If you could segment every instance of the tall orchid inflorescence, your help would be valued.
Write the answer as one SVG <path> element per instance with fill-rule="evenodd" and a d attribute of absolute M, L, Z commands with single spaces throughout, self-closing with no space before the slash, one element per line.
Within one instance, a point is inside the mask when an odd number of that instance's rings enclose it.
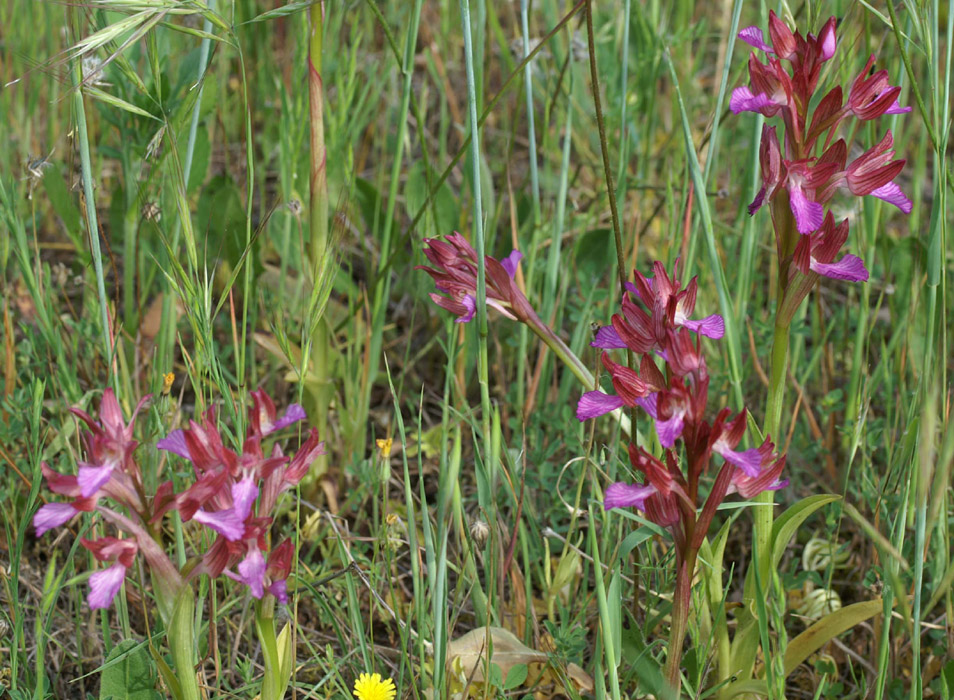
<path fill-rule="evenodd" d="M 661 457 L 631 443 L 627 449 L 632 466 L 644 475 L 641 483 L 613 483 L 605 491 L 604 508 L 635 507 L 653 522 L 672 531 L 675 545 L 677 580 L 673 609 L 673 621 L 667 669 L 671 680 L 677 677 L 690 603 L 691 583 L 696 557 L 719 505 L 733 492 L 747 499 L 763 491 L 782 488 L 786 482 L 779 479 L 786 460 L 777 454 L 769 436 L 760 446 L 737 450 L 746 430 L 746 409 L 733 416 L 729 408 L 723 408 L 710 420 L 707 408 L 709 379 L 701 337 L 720 339 L 724 331 L 723 319 L 716 314 L 700 320 L 690 320 L 696 302 L 697 282 L 694 277 L 683 290 L 674 270 L 671 277 L 660 262 L 655 263 L 652 278 L 635 271 L 635 283 L 628 283 L 620 313 L 614 314 L 611 325 L 599 329 L 591 346 L 603 349 L 602 363 L 611 377 L 615 395 L 593 390 L 582 395 L 576 410 L 581 422 L 620 407 L 641 408 L 653 419 L 662 451 Z M 611 359 L 607 350 L 624 348 L 641 357 L 638 372 Z M 718 454 L 722 463 L 704 501 L 700 496 L 700 480 L 709 472 L 713 456 Z"/>
<path fill-rule="evenodd" d="M 149 490 L 134 453 L 139 443 L 132 437 L 135 419 L 149 397 L 142 400 L 127 425 L 113 390 L 104 390 L 99 421 L 79 409 L 71 409 L 89 428 L 82 434 L 87 461 L 80 463 L 77 476 L 59 474 L 43 463 L 42 468 L 49 490 L 72 500 L 46 504 L 37 511 L 33 521 L 37 536 L 64 525 L 81 512 L 96 513 L 125 536 L 81 540 L 81 544 L 108 567 L 90 575 L 88 603 L 93 609 L 111 606 L 137 556 L 141 554 L 151 578 L 158 609 L 170 632 L 191 633 L 191 625 L 169 625 L 182 594 L 199 575 L 226 576 L 246 585 L 257 601 L 258 634 L 274 633 L 273 602 L 288 603 L 287 583 L 295 551 L 292 541 L 286 538 L 270 549 L 268 534 L 279 495 L 299 483 L 317 457 L 325 451 L 314 428 L 291 459 L 275 444 L 267 457 L 262 443 L 271 435 L 306 418 L 300 405 L 292 404 L 281 418 L 265 391 L 253 391 L 247 433 L 241 454 L 225 447 L 217 427 L 214 408 L 207 411 L 201 424 L 193 421 L 188 429 L 173 431 L 156 446 L 191 462 L 194 481 L 178 493 L 170 479 Z M 162 517 L 175 508 L 184 522 L 195 522 L 216 535 L 207 551 L 199 552 L 180 569 L 168 556 Z"/>
<path fill-rule="evenodd" d="M 895 182 L 906 161 L 893 159 L 893 135 L 888 129 L 881 141 L 848 163 L 849 144 L 837 134 L 852 120 L 869 121 L 881 116 L 909 112 L 912 108 L 899 106 L 900 87 L 890 85 L 887 70 L 871 71 L 876 57 L 872 56 L 848 89 L 847 101 L 841 86 L 835 86 L 815 102 L 822 65 L 836 55 L 836 17 L 831 17 L 817 35 L 793 32 L 771 11 L 768 44 L 759 28 L 750 26 L 739 33 L 739 38 L 765 54 L 768 63 L 762 63 L 754 51 L 749 58 L 750 84 L 734 89 L 729 106 L 734 113 L 757 112 L 768 118 L 780 118 L 784 131 L 781 147 L 776 126 L 763 125 L 760 148 L 762 187 L 747 210 L 752 215 L 767 202 L 772 215 L 780 267 L 780 291 L 779 320 L 787 324 L 800 303 L 821 276 L 848 281 L 866 281 L 869 275 L 861 259 L 849 253 L 836 260 L 848 237 L 848 219 L 837 224 L 831 211 L 825 209 L 838 191 L 883 199 L 908 214 L 913 206 Z"/>

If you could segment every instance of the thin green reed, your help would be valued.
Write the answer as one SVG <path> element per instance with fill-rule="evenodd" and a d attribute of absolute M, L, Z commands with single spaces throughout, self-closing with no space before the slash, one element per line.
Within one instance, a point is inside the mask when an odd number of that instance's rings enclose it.
<path fill-rule="evenodd" d="M 620 19 L 623 29 L 620 52 L 620 63 L 621 67 L 620 76 L 620 139 L 619 150 L 620 156 L 617 177 L 617 200 L 625 202 L 627 166 L 629 158 L 629 147 L 630 141 L 627 121 L 628 91 L 629 40 L 631 17 L 631 0 L 624 0 Z"/>
<path fill-rule="evenodd" d="M 625 257 L 621 234 L 621 230 L 616 195 L 616 190 L 612 182 L 612 178 L 605 124 L 602 110 L 594 33 L 592 7 L 592 0 L 586 0 L 585 13 L 587 36 L 587 41 L 594 107 L 597 123 L 604 175 L 612 219 L 617 259 L 617 269 L 620 286 L 620 295 L 625 294 L 625 288 L 627 276 Z M 631 354 L 627 351 L 628 359 L 632 359 Z"/>
<path fill-rule="evenodd" d="M 566 109 L 563 136 L 562 154 L 555 214 L 552 225 L 552 234 L 548 254 L 543 302 L 543 318 L 545 323 L 550 323 L 554 316 L 558 291 L 558 281 L 561 265 L 561 252 L 565 221 L 567 197 L 571 165 L 570 161 L 572 149 L 573 133 L 573 102 L 574 68 L 571 48 L 566 83 L 567 89 Z"/>
<path fill-rule="evenodd" d="M 530 58 L 531 54 L 528 9 L 530 0 L 521 0 L 521 29 L 524 53 L 524 82 L 527 128 L 528 150 L 532 206 L 531 237 L 532 243 L 528 262 L 531 269 L 536 256 L 537 238 L 541 223 L 541 208 L 535 121 L 533 90 L 533 68 Z M 526 398 L 526 363 L 518 361 L 516 375 L 517 405 L 523 411 Z M 521 323 L 519 330 L 519 357 L 526 357 L 529 338 L 529 329 Z M 526 277 L 528 292 L 532 289 Z"/>
<path fill-rule="evenodd" d="M 688 164 L 695 191 L 695 199 L 701 219 L 709 258 L 710 273 L 716 288 L 719 304 L 719 309 L 725 324 L 725 338 L 729 362 L 729 374 L 735 400 L 740 407 L 744 405 L 741 382 L 740 345 L 735 318 L 727 290 L 728 287 L 719 252 L 707 199 L 704 178 L 699 165 L 691 130 L 677 75 L 667 47 L 664 51 L 664 57 L 669 69 L 680 114 Z"/>
<path fill-rule="evenodd" d="M 471 29 L 469 0 L 460 0 L 460 8 L 466 73 L 470 139 L 470 150 L 473 205 L 473 220 L 474 242 L 477 258 L 476 317 L 478 328 L 478 379 L 481 395 L 481 427 L 483 447 L 481 456 L 490 486 L 490 493 L 493 498 L 496 481 L 496 464 L 494 459 L 491 430 L 491 405 L 489 392 L 488 331 L 486 296 L 486 273 L 480 169 L 479 127 L 477 113 L 477 102 L 474 69 L 474 59 Z M 488 513 L 488 517 L 494 517 L 494 513 Z M 492 504 L 483 504 L 486 508 Z"/>
<path fill-rule="evenodd" d="M 204 35 L 200 43 L 196 79 L 197 93 L 195 102 L 193 106 L 184 159 L 182 164 L 183 180 L 187 189 L 193 163 L 198 130 L 205 76 L 209 60 L 212 26 L 211 20 L 207 16 L 203 22 Z M 168 283 L 163 300 L 159 339 L 158 366 L 164 370 L 172 367 L 176 329 L 175 292 L 174 285 Z M 170 250 L 174 252 L 178 250 L 183 221 L 183 213 L 180 207 L 180 216 L 174 219 L 170 246 Z M 210 12 L 215 12 L 215 0 L 208 0 L 207 4 Z M 155 377 L 155 387 L 161 382 L 161 372 Z"/>
<path fill-rule="evenodd" d="M 703 176 L 703 182 L 708 185 L 713 163 L 717 160 L 721 119 L 732 60 L 743 2 L 743 0 L 735 0 L 729 30 L 725 38 L 727 44 L 716 103 L 713 112 L 713 121 L 709 137 L 709 149 L 707 154 Z"/>
<path fill-rule="evenodd" d="M 415 0 L 406 34 L 401 69 L 403 80 L 401 99 L 397 120 L 397 135 L 395 141 L 395 151 L 391 158 L 391 169 L 387 203 L 380 248 L 380 260 L 385 261 L 390 257 L 392 231 L 399 190 L 412 92 L 415 54 L 423 0 Z M 370 346 L 371 378 L 375 377 L 380 361 L 383 331 L 390 292 L 392 276 L 385 271 L 381 280 L 375 291 L 372 307 L 372 322 Z M 368 415 L 373 382 L 369 381 L 365 387 L 360 415 Z M 364 431 L 360 429 L 356 434 L 363 439 Z M 383 274 L 379 266 L 379 275 Z"/>
<path fill-rule="evenodd" d="M 78 57 L 74 60 L 73 75 L 73 104 L 81 165 L 81 173 L 86 210 L 87 226 L 91 255 L 93 261 L 102 330 L 104 357 L 109 366 L 109 373 L 118 391 L 118 373 L 113 352 L 113 345 L 110 327 L 108 300 L 106 293 L 101 250 L 100 246 L 98 221 L 95 202 L 89 140 L 82 86 L 83 81 L 82 58 Z"/>

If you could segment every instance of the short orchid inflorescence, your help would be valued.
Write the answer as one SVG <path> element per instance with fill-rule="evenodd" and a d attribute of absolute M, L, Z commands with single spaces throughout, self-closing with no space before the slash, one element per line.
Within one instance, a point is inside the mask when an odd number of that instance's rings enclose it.
<path fill-rule="evenodd" d="M 719 314 L 695 321 L 689 319 L 696 302 L 697 282 L 694 277 L 683 290 L 675 273 L 670 277 L 661 262 L 656 262 L 652 278 L 635 272 L 635 283 L 629 283 L 622 304 L 622 313 L 613 314 L 612 324 L 599 329 L 591 346 L 603 349 L 602 363 L 612 379 L 615 395 L 593 390 L 582 395 L 577 407 L 577 417 L 582 421 L 624 406 L 641 409 L 653 419 L 663 454 L 658 458 L 641 446 L 630 445 L 628 451 L 632 465 L 645 476 L 642 484 L 614 483 L 606 489 L 604 508 L 635 507 L 656 523 L 673 530 L 679 549 L 699 547 L 718 506 L 728 494 L 737 492 L 747 499 L 764 490 L 781 488 L 780 474 L 786 459 L 777 455 L 768 437 L 761 446 L 737 451 L 746 429 L 746 409 L 733 416 L 728 408 L 722 409 L 711 421 L 707 419 L 709 377 L 700 336 L 721 339 L 725 326 Z M 699 480 L 707 472 L 713 455 L 719 455 L 723 463 L 700 513 Z M 609 349 L 628 349 L 641 358 L 638 371 L 610 359 Z"/>
<path fill-rule="evenodd" d="M 43 473 L 50 490 L 73 500 L 43 505 L 33 518 L 37 536 L 63 525 L 81 512 L 96 512 L 126 536 L 122 539 L 110 536 L 80 541 L 98 560 L 112 565 L 91 575 L 88 602 L 91 608 L 106 608 L 112 603 L 137 555 L 142 555 L 153 578 L 161 609 L 168 610 L 181 587 L 202 573 L 215 577 L 223 574 L 245 584 L 256 600 L 270 594 L 283 604 L 288 600 L 286 582 L 291 570 L 294 546 L 288 538 L 269 550 L 267 537 L 279 494 L 299 483 L 324 447 L 313 428 L 297 453 L 289 459 L 276 443 L 267 457 L 263 451 L 263 441 L 272 434 L 305 418 L 304 409 L 293 403 L 280 419 L 272 400 L 262 391 L 253 392 L 246 437 L 241 454 L 225 447 L 216 425 L 214 408 L 207 411 L 201 424 L 193 421 L 188 429 L 174 431 L 158 443 L 158 447 L 190 461 L 193 468 L 194 483 L 176 494 L 172 480 L 166 480 L 149 493 L 134 453 L 138 444 L 132 437 L 134 419 L 149 398 L 142 400 L 127 425 L 113 390 L 104 390 L 98 421 L 79 409 L 72 409 L 90 428 L 83 434 L 87 462 L 81 462 L 77 476 L 61 475 L 43 464 Z M 216 534 L 213 544 L 180 571 L 167 556 L 162 539 L 162 517 L 175 508 L 184 522 L 195 521 Z"/>
<path fill-rule="evenodd" d="M 836 260 L 848 237 L 848 219 L 836 222 L 831 211 L 825 210 L 837 192 L 844 191 L 856 196 L 874 196 L 909 214 L 913 206 L 895 181 L 906 161 L 894 159 L 892 132 L 888 130 L 879 142 L 848 163 L 849 145 L 838 133 L 851 120 L 869 121 L 884 115 L 907 113 L 912 108 L 899 105 L 900 87 L 890 85 L 887 70 L 872 71 L 875 59 L 873 55 L 848 89 L 847 101 L 841 86 L 836 86 L 816 100 L 822 65 L 833 58 L 837 50 L 836 19 L 831 17 L 816 36 L 792 31 L 771 11 L 769 23 L 769 44 L 758 27 L 749 27 L 739 32 L 739 38 L 767 56 L 767 63 L 762 63 L 754 51 L 749 58 L 749 85 L 735 88 L 729 106 L 735 114 L 749 111 L 780 119 L 784 128 L 783 149 L 775 126 L 764 125 L 761 133 L 760 158 L 762 186 L 748 210 L 751 215 L 768 202 L 771 210 L 781 272 L 780 283 L 784 296 L 778 312 L 783 323 L 789 321 L 800 303 L 821 276 L 848 281 L 866 281 L 869 273 L 861 259 L 849 253 Z"/>

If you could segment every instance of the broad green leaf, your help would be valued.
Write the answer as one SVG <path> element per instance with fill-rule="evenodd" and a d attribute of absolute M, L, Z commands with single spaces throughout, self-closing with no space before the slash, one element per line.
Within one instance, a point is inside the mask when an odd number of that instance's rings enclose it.
<path fill-rule="evenodd" d="M 787 677 L 800 665 L 832 639 L 855 626 L 881 613 L 884 608 L 882 598 L 854 604 L 831 613 L 812 625 L 788 643 L 784 658 L 784 672 Z M 737 681 L 727 686 L 720 697 L 724 699 L 746 694 L 768 695 L 765 681 L 748 679 Z M 752 629 L 757 629 L 757 625 L 752 625 Z"/>
<path fill-rule="evenodd" d="M 869 619 L 883 612 L 884 606 L 882 598 L 850 605 L 831 613 L 812 625 L 788 643 L 784 657 L 786 678 L 790 674 L 813 653 L 819 649 L 830 640 L 860 623 Z"/>
<path fill-rule="evenodd" d="M 292 642 L 291 625 L 287 622 L 277 637 L 277 645 L 279 657 L 279 670 L 282 693 L 283 695 L 289 684 L 294 664 L 294 648 Z"/>
<path fill-rule="evenodd" d="M 176 675 L 180 684 L 183 700 L 199 700 L 199 694 L 194 667 L 194 628 L 195 606 L 193 589 L 188 585 L 183 585 L 176 598 L 168 632 L 168 639 Z"/>
<path fill-rule="evenodd" d="M 806 519 L 821 507 L 840 499 L 840 496 L 832 494 L 817 494 L 803 499 L 789 507 L 774 523 L 772 533 L 772 570 L 776 569 L 789 542 Z"/>
<path fill-rule="evenodd" d="M 150 646 L 150 652 L 155 663 L 171 697 L 177 699 L 182 697 L 181 687 L 174 672 L 163 657 L 154 647 Z"/>
<path fill-rule="evenodd" d="M 161 700 L 161 694 L 156 690 L 157 672 L 156 668 L 146 646 L 133 640 L 124 640 L 113 649 L 108 656 L 100 676 L 101 680 L 99 699 L 104 700 Z"/>
<path fill-rule="evenodd" d="M 528 666 L 525 664 L 518 664 L 511 667 L 503 683 L 503 690 L 508 691 L 514 690 L 523 686 L 528 676 Z"/>

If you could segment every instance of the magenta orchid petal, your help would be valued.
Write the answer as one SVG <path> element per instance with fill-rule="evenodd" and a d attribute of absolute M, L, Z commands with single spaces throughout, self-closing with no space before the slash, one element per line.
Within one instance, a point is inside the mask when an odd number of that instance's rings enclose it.
<path fill-rule="evenodd" d="M 123 584 L 127 569 L 122 564 L 117 562 L 113 566 L 90 575 L 89 581 L 90 589 L 87 599 L 90 609 L 101 609 L 108 608 Z"/>
<path fill-rule="evenodd" d="M 627 347 L 625 343 L 621 338 L 618 333 L 612 325 L 607 325 L 599 328 L 596 333 L 594 339 L 590 344 L 591 347 L 606 349 L 623 349 Z"/>
<path fill-rule="evenodd" d="M 268 586 L 268 592 L 272 594 L 278 601 L 281 605 L 287 605 L 289 600 L 287 592 L 287 581 L 283 579 L 284 580 L 279 580 L 272 583 Z"/>
<path fill-rule="evenodd" d="M 231 491 L 233 502 L 233 509 L 237 518 L 243 522 L 249 517 L 253 505 L 258 495 L 259 491 L 255 478 L 248 477 L 232 485 Z"/>
<path fill-rule="evenodd" d="M 578 403 L 576 414 L 578 420 L 583 421 L 603 415 L 623 406 L 623 400 L 619 396 L 607 394 L 600 391 L 591 391 L 583 394 Z"/>
<path fill-rule="evenodd" d="M 268 435 L 300 421 L 305 419 L 307 416 L 304 408 L 298 404 L 290 404 L 284 415 L 267 429 L 263 431 L 263 435 Z"/>
<path fill-rule="evenodd" d="M 253 547 L 242 562 L 238 564 L 239 579 L 251 588 L 252 595 L 257 599 L 261 599 L 264 594 L 264 579 L 266 567 L 265 559 L 261 552 L 257 547 Z"/>
<path fill-rule="evenodd" d="M 161 450 L 165 450 L 191 461 L 192 458 L 186 442 L 184 430 L 178 429 L 171 432 L 164 438 L 157 442 L 157 448 Z"/>
<path fill-rule="evenodd" d="M 895 206 L 905 214 L 909 214 L 913 208 L 912 202 L 906 197 L 898 185 L 893 182 L 889 182 L 884 185 L 873 190 L 869 194 L 885 201 Z"/>
<path fill-rule="evenodd" d="M 653 485 L 633 484 L 618 482 L 610 485 L 606 488 L 603 505 L 606 511 L 614 508 L 635 507 L 640 510 L 644 510 L 645 500 L 658 491 Z"/>
<path fill-rule="evenodd" d="M 790 205 L 799 233 L 808 234 L 818 229 L 824 221 L 824 209 L 822 205 L 807 198 L 804 192 L 796 185 L 789 183 Z"/>
<path fill-rule="evenodd" d="M 79 468 L 77 481 L 81 490 L 81 496 L 84 498 L 89 498 L 99 490 L 102 486 L 108 482 L 114 469 L 118 466 L 116 462 L 108 462 L 101 466 L 95 466 L 82 463 Z"/>
<path fill-rule="evenodd" d="M 730 109 L 734 114 L 738 114 L 742 112 L 753 112 L 762 113 L 766 110 L 780 106 L 765 93 L 753 94 L 752 90 L 746 86 L 741 86 L 733 90 L 730 100 Z"/>
<path fill-rule="evenodd" d="M 672 417 L 666 420 L 656 420 L 656 430 L 660 443 L 663 447 L 670 448 L 674 445 L 676 440 L 681 436 L 684 425 L 684 411 L 675 412 Z"/>
<path fill-rule="evenodd" d="M 810 261 L 810 269 L 819 274 L 830 278 L 855 282 L 868 280 L 869 274 L 862 260 L 858 257 L 852 254 L 848 254 L 836 263 L 820 263 L 813 259 Z"/>
<path fill-rule="evenodd" d="M 243 539 L 245 529 L 244 518 L 240 518 L 232 507 L 221 511 L 209 512 L 200 509 L 195 512 L 193 519 L 199 522 L 225 537 L 228 541 L 233 542 Z"/>
<path fill-rule="evenodd" d="M 461 302 L 466 309 L 465 313 L 456 319 L 455 323 L 465 323 L 469 322 L 474 318 L 476 311 L 476 302 L 473 295 L 467 294 L 461 300 Z"/>
<path fill-rule="evenodd" d="M 517 250 L 513 250 L 507 257 L 500 261 L 503 267 L 511 279 L 515 278 L 517 267 L 517 265 L 522 258 L 523 254 Z"/>
<path fill-rule="evenodd" d="M 886 114 L 901 114 L 908 113 L 912 111 L 912 106 L 902 107 L 900 104 L 899 100 L 896 99 L 894 103 L 883 113 Z"/>
<path fill-rule="evenodd" d="M 641 407 L 655 420 L 658 418 L 657 405 L 657 395 L 655 392 L 644 397 L 637 398 L 636 403 Z"/>
<path fill-rule="evenodd" d="M 774 54 L 772 47 L 765 42 L 762 31 L 756 26 L 750 26 L 745 28 L 738 33 L 738 38 L 757 49 L 764 51 L 766 53 Z"/>
<path fill-rule="evenodd" d="M 42 506 L 35 514 L 33 520 L 33 524 L 38 537 L 42 535 L 49 530 L 62 526 L 75 516 L 79 512 L 72 504 L 66 503 L 50 503 Z"/>
<path fill-rule="evenodd" d="M 750 216 L 754 215 L 762 206 L 766 195 L 766 189 L 764 185 L 756 195 L 752 202 L 747 206 L 747 211 Z"/>
<path fill-rule="evenodd" d="M 684 320 L 681 325 L 698 334 L 713 339 L 719 339 L 723 337 L 725 330 L 724 318 L 720 315 L 716 313 L 699 320 Z"/>
<path fill-rule="evenodd" d="M 740 469 L 747 475 L 751 477 L 757 477 L 761 471 L 762 455 L 758 448 L 752 448 L 742 451 L 734 451 L 727 446 L 717 442 L 712 450 L 721 455 L 726 461 Z"/>

